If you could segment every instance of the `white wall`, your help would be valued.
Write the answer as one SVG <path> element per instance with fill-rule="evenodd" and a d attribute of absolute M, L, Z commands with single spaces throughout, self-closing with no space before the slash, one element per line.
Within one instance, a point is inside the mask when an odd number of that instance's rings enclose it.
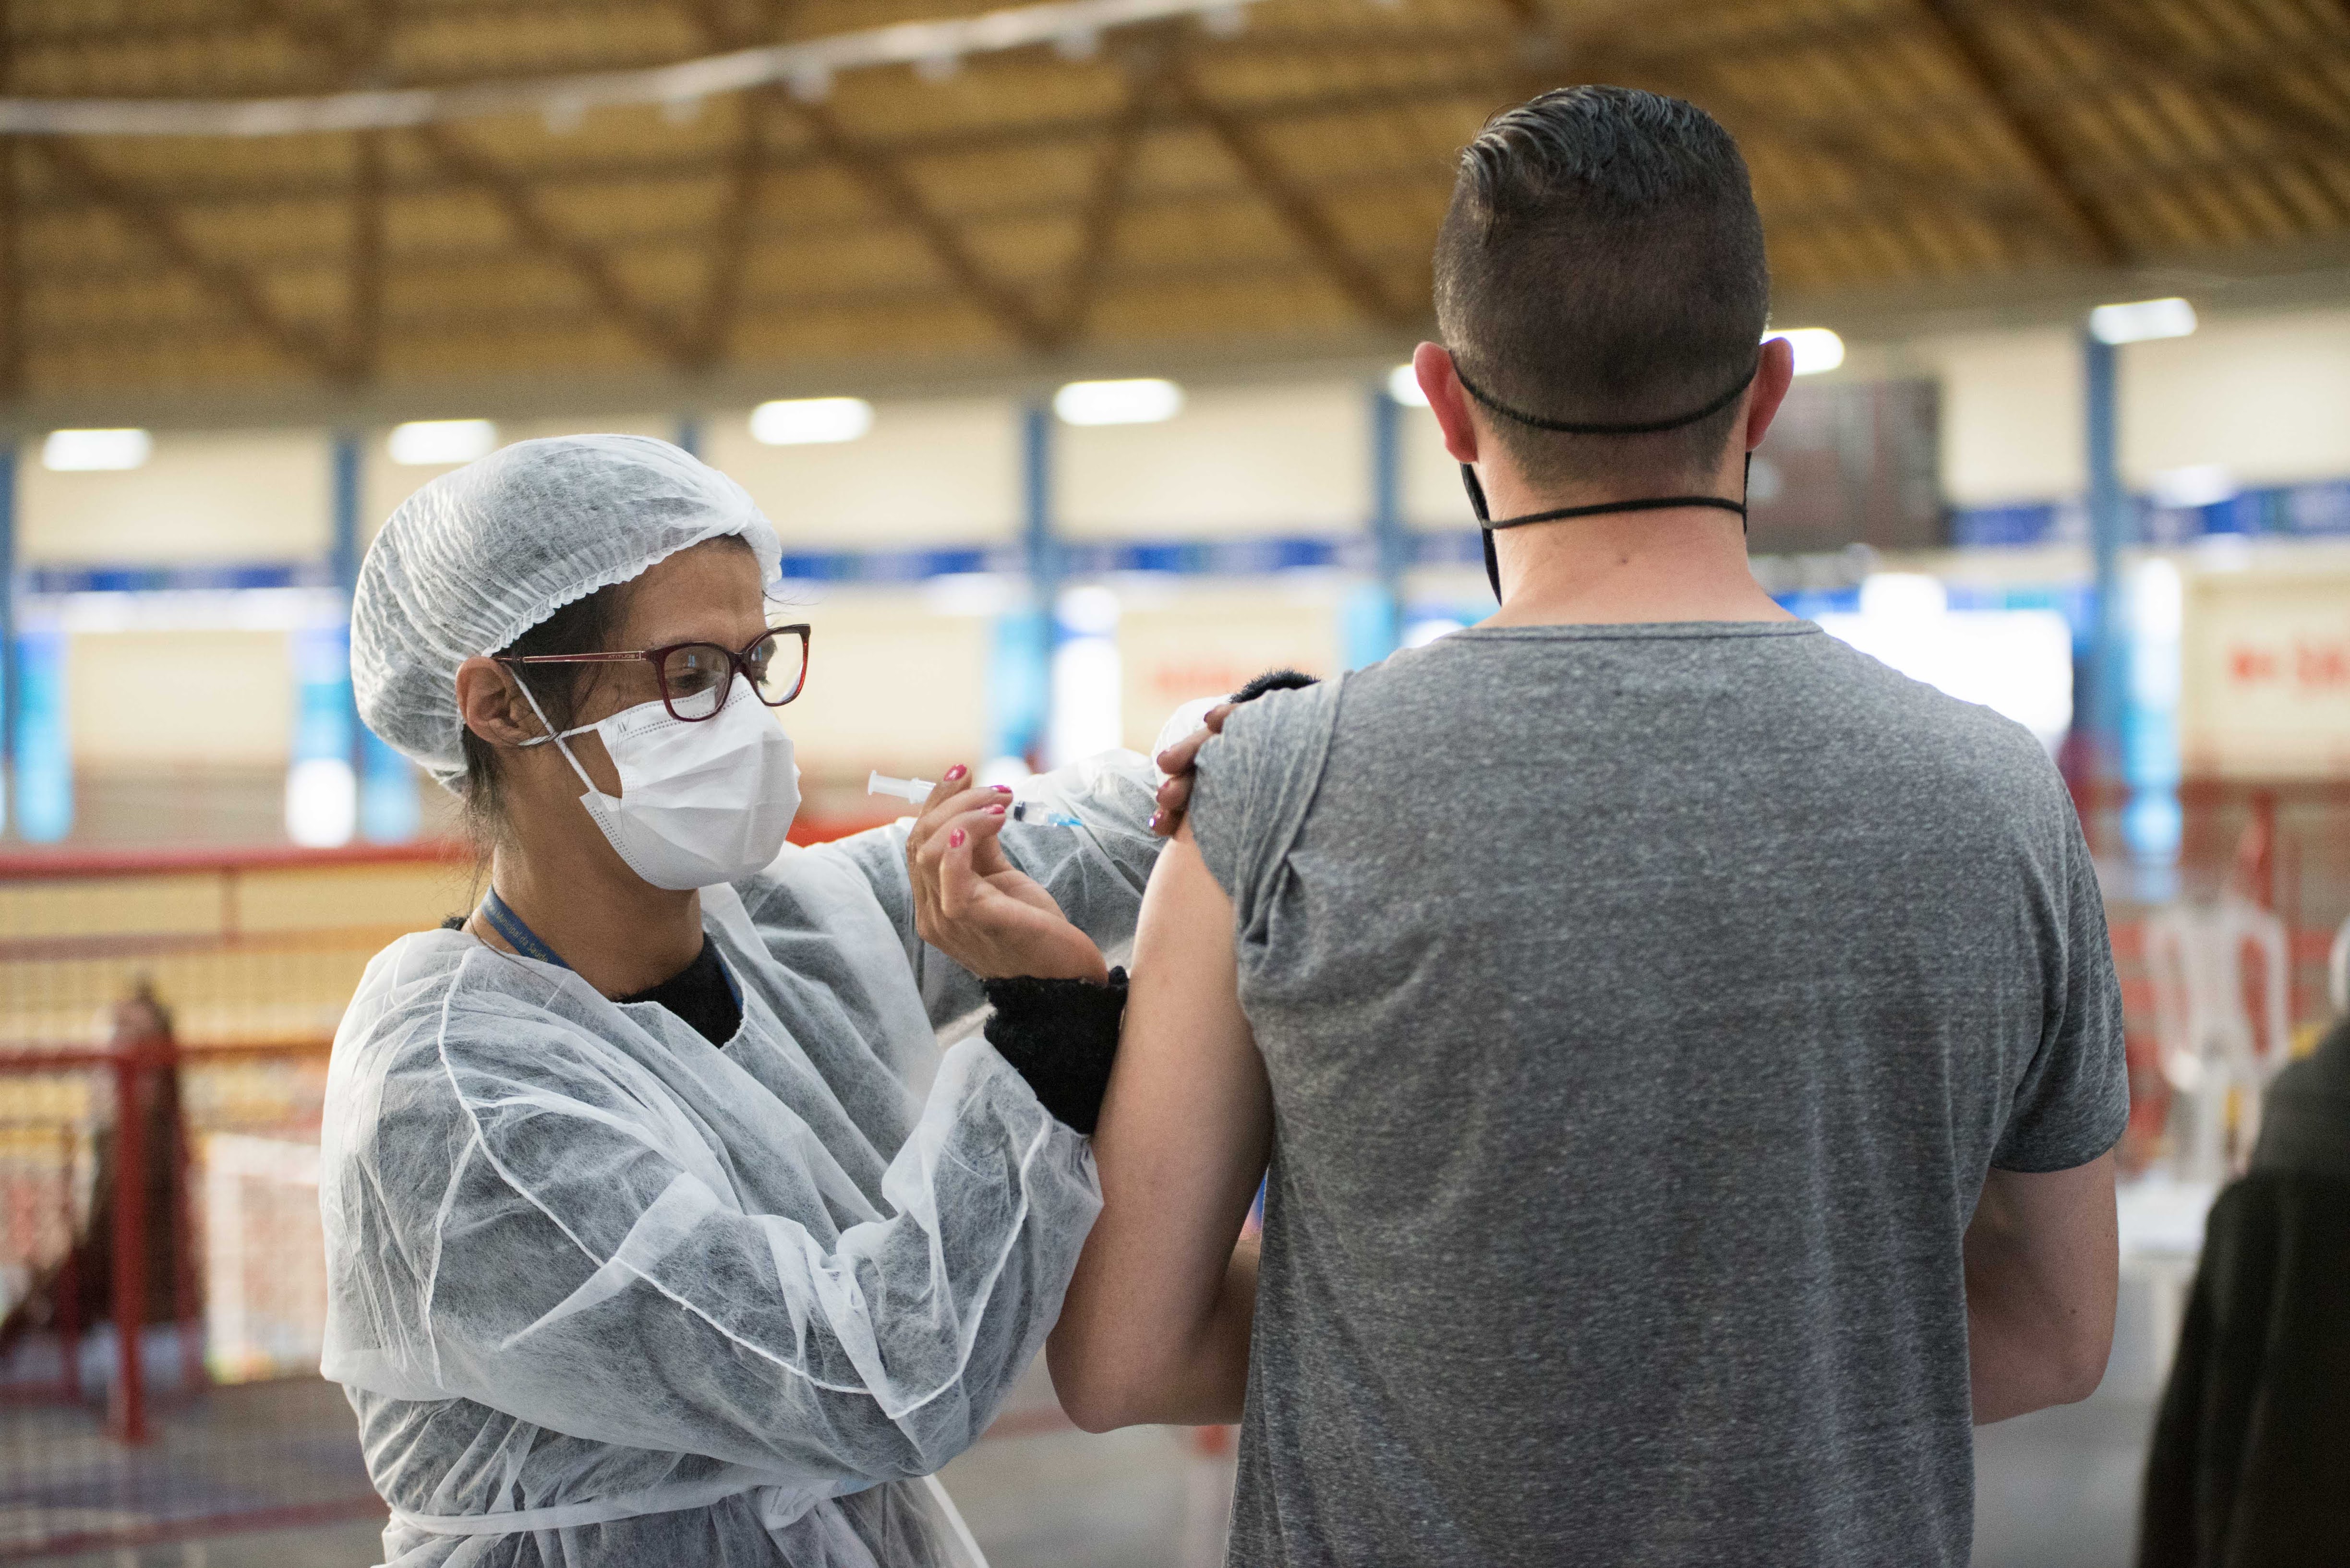
<path fill-rule="evenodd" d="M 2085 487 L 2086 463 L 2082 353 L 2077 336 L 2061 328 L 1933 337 L 1910 346 L 1918 362 L 1940 379 L 1941 463 L 1944 498 L 1966 508 L 2054 500 L 2079 494 Z"/>
<path fill-rule="evenodd" d="M 2350 476 L 2350 309 L 2208 321 L 2191 337 L 2130 346 L 2120 359 L 2121 462 L 2126 481 L 2139 486 L 2156 471 L 2205 463 L 2222 465 L 2245 486 L 2285 484 Z"/>
<path fill-rule="evenodd" d="M 702 449 L 705 460 L 730 474 L 750 492 L 790 547 L 860 548 L 997 541 L 1015 535 L 1022 514 L 1020 418 L 1015 405 L 999 399 L 878 403 L 871 431 L 854 441 L 771 448 L 751 439 L 747 410 L 712 415 L 703 421 Z"/>
<path fill-rule="evenodd" d="M 810 775 L 858 774 L 868 769 L 936 778 L 943 764 L 958 761 L 975 765 L 984 761 L 989 711 L 988 675 L 994 624 L 991 616 L 935 614 L 919 591 L 848 590 L 785 611 L 781 618 L 809 623 L 812 628 L 807 684 L 802 696 L 780 711 L 803 770 Z"/>
<path fill-rule="evenodd" d="M 1058 526 L 1069 537 L 1187 537 L 1355 531 L 1364 527 L 1370 507 L 1368 392 L 1358 383 L 1193 390 L 1181 414 L 1157 424 L 1055 428 Z"/>
<path fill-rule="evenodd" d="M 38 441 L 26 441 L 19 465 L 20 553 L 26 565 L 238 563 L 319 558 L 326 553 L 331 531 L 331 473 L 326 441 L 313 431 L 157 435 L 149 461 L 138 470 L 55 473 L 40 466 Z"/>
<path fill-rule="evenodd" d="M 2220 464 L 2244 486 L 2283 484 L 2350 476 L 2350 308 L 2247 317 L 2209 316 L 2190 337 L 2123 346 L 2117 358 L 2119 459 L 2126 484 L 2142 490 L 2157 472 L 2194 465 Z M 1947 498 L 1960 507 L 2050 501 L 2081 494 L 2086 484 L 2082 349 L 2076 334 L 2060 327 L 1923 338 L 1906 346 L 1907 362 L 1942 379 L 1942 479 Z"/>
<path fill-rule="evenodd" d="M 77 763 L 100 766 L 172 762 L 222 765 L 283 764 L 289 757 L 295 693 L 285 632 L 176 629 L 73 635 L 68 646 L 67 676 L 71 752 Z"/>

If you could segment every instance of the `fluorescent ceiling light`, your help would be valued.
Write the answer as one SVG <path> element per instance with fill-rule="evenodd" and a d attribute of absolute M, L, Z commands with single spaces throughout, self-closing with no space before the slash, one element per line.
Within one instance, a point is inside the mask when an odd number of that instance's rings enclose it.
<path fill-rule="evenodd" d="M 2149 475 L 2149 487 L 2156 504 L 2166 508 L 2183 509 L 2211 505 L 2232 500 L 2240 492 L 2230 471 L 2220 464 L 2197 464 L 2157 472 Z"/>
<path fill-rule="evenodd" d="M 2103 343 L 2116 345 L 2191 335 L 2197 327 L 2197 317 L 2191 304 L 2184 298 L 2172 297 L 2142 301 L 2104 305 L 2092 309 L 2089 318 L 2089 333 Z"/>
<path fill-rule="evenodd" d="M 870 430 L 875 413 L 870 403 L 858 398 L 835 397 L 774 400 L 761 404 L 752 411 L 749 428 L 754 439 L 767 445 L 821 444 L 845 442 L 860 438 Z"/>
<path fill-rule="evenodd" d="M 1428 400 L 1419 383 L 1414 367 L 1409 363 L 1395 367 L 1387 379 L 1387 389 L 1389 399 L 1404 407 L 1424 408 L 1429 406 Z"/>
<path fill-rule="evenodd" d="M 1155 422 L 1170 419 L 1181 410 L 1185 399 L 1180 386 L 1159 378 L 1071 382 L 1060 388 L 1054 400 L 1055 411 L 1063 421 L 1073 425 L 1088 426 Z"/>
<path fill-rule="evenodd" d="M 42 461 L 45 468 L 57 472 L 124 471 L 140 467 L 151 452 L 151 437 L 145 429 L 84 429 L 50 431 L 43 445 Z"/>
<path fill-rule="evenodd" d="M 1830 328 L 1815 327 L 1790 329 L 1769 335 L 1784 338 L 1790 343 L 1794 358 L 1794 374 L 1800 376 L 1832 370 L 1839 367 L 1846 358 L 1845 346 L 1839 336 Z"/>
<path fill-rule="evenodd" d="M 486 455 L 497 446 L 496 428 L 491 421 L 482 420 L 411 421 L 393 427 L 387 448 L 392 462 L 404 465 L 449 465 L 468 462 Z"/>

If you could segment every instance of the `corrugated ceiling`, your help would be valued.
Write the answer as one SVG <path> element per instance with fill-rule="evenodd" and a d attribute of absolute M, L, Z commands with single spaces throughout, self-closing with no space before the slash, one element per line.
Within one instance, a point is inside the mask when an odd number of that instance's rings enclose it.
<path fill-rule="evenodd" d="M 975 58 L 940 80 L 897 67 L 844 75 L 814 103 L 775 87 L 685 106 L 477 119 L 399 130 L 255 139 L 0 137 L 0 400 L 17 414 L 265 397 L 329 405 L 529 384 L 689 389 L 861 366 L 881 376 L 943 363 L 1014 374 L 1156 355 L 1310 358 L 1409 341 L 1425 324 L 1428 253 L 1458 147 L 1492 110 L 1554 84 L 1609 79 L 1693 98 L 1737 132 L 1752 163 L 1783 299 L 1888 296 L 2179 269 L 2226 276 L 2330 255 L 2350 233 L 2350 11 L 2336 0 L 1700 0 L 1652 5 L 1525 0 L 1263 0 L 1230 37 L 1191 20 L 1115 30 L 1087 60 L 1041 47 Z M 983 9 L 931 0 L 12 0 L 0 82 L 10 98 L 244 97 L 469 81 L 660 64 L 746 46 Z"/>

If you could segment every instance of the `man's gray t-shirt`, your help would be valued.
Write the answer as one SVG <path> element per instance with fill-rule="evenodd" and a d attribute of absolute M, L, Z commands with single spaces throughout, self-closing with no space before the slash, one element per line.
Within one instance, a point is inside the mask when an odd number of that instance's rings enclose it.
<path fill-rule="evenodd" d="M 1231 1558 L 1237 1563 L 1965 1564 L 1971 1526 L 1970 1407 L 1960 1241 L 1989 1167 L 2042 1172 L 2085 1164 L 2116 1141 L 2127 1114 L 2119 1001 L 2098 887 L 2064 787 L 2036 740 L 2012 722 L 1921 686 L 1802 622 L 1471 628 L 1345 679 L 1245 705 L 1201 754 L 1192 831 L 1236 909 L 1240 996 L 1269 1072 L 1276 1124 Z"/>

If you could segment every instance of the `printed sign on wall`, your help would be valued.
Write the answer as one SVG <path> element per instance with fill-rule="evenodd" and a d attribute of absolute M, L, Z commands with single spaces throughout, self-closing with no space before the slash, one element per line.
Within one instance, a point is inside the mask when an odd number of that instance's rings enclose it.
<path fill-rule="evenodd" d="M 2192 580 L 2183 633 L 2182 759 L 2189 775 L 2268 779 L 2350 777 L 2350 575 L 2282 576 L 2249 574 L 2204 575 Z"/>

